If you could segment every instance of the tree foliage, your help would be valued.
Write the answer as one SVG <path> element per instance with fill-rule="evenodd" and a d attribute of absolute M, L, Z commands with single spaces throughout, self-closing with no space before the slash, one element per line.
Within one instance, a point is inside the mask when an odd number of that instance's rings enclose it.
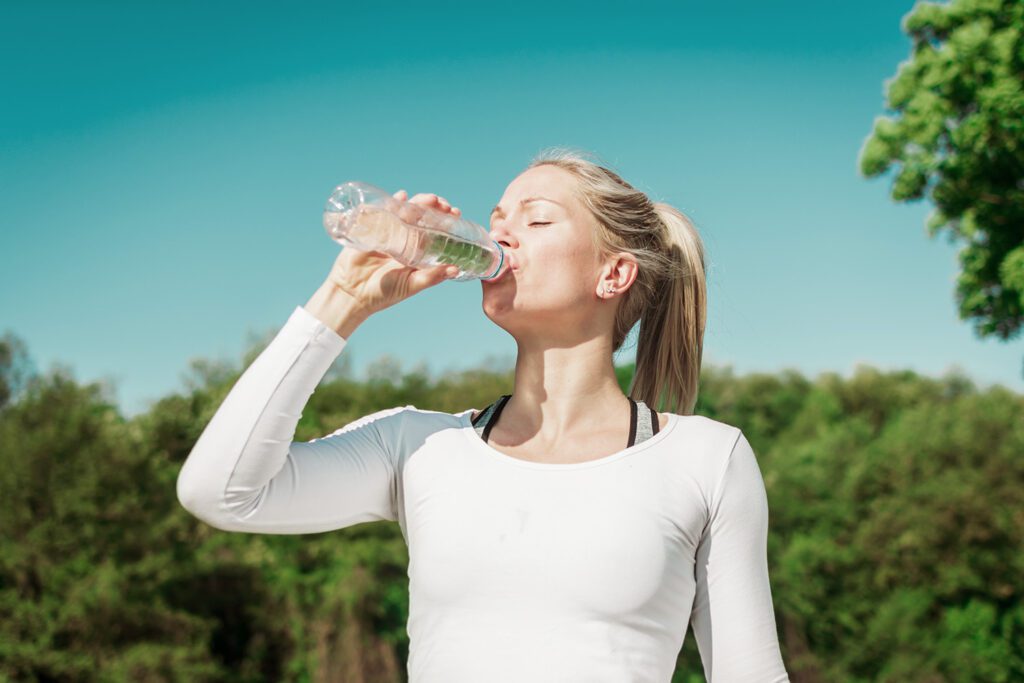
<path fill-rule="evenodd" d="M 407 550 L 396 523 L 372 521 L 329 533 L 290 536 L 235 534 L 214 529 L 189 516 L 176 501 L 176 475 L 199 435 L 242 371 L 231 364 L 193 361 L 185 391 L 165 397 L 135 419 L 124 420 L 98 384 L 81 385 L 61 367 L 42 376 L 29 374 L 17 396 L 0 410 L 0 681 L 381 681 L 405 681 L 408 604 Z M 704 368 L 698 412 L 744 429 L 758 456 L 770 504 L 769 562 L 783 655 L 794 681 L 1024 681 L 1024 558 L 1018 548 L 1024 533 L 1024 398 L 998 386 L 981 392 L 961 373 L 935 379 L 862 367 L 848 380 L 829 373 L 810 380 L 795 372 L 734 376 L 730 368 Z M 452 412 L 485 405 L 512 389 L 512 372 L 478 369 L 432 378 L 422 369 L 393 367 L 361 383 L 344 372 L 322 382 L 303 412 L 295 439 L 308 440 L 380 408 L 405 405 Z M 680 653 L 675 682 L 702 681 L 701 661 L 691 633 Z M 617 368 L 620 385 L 627 388 L 633 367 Z"/>
<path fill-rule="evenodd" d="M 903 28 L 913 40 L 912 55 L 886 84 L 887 106 L 895 115 L 878 117 L 860 155 L 859 170 L 867 177 L 877 176 L 898 165 L 891 191 L 894 200 L 909 201 L 928 197 L 934 206 L 926 225 L 932 237 L 947 228 L 950 239 L 964 242 L 958 256 L 962 270 L 957 279 L 955 295 L 961 318 L 973 320 L 977 334 L 1007 340 L 1017 336 L 1024 322 L 1024 4 L 1017 0 L 954 0 L 949 3 L 920 2 L 904 17 Z"/>

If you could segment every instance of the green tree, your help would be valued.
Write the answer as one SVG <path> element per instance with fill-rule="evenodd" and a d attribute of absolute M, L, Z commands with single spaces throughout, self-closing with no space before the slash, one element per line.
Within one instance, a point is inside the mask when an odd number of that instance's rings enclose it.
<path fill-rule="evenodd" d="M 168 681 L 212 681 L 221 668 L 205 645 L 214 622 L 168 603 L 161 594 L 161 584 L 175 573 L 175 536 L 166 516 L 174 499 L 172 478 L 147 456 L 100 384 L 78 385 L 67 371 L 60 367 L 30 382 L 18 399 L 0 413 L 0 679 L 23 681 L 161 680 Z"/>
<path fill-rule="evenodd" d="M 397 524 L 377 521 L 322 534 L 274 535 L 224 533 L 193 518 L 176 502 L 175 478 L 198 437 L 242 373 L 236 362 L 192 360 L 182 393 L 168 395 L 128 422 L 117 413 L 106 386 L 80 385 L 63 369 L 28 379 L 0 411 L 0 680 L 35 681 L 363 682 L 400 683 L 407 677 L 408 552 Z M 934 379 L 861 367 L 848 380 L 828 372 L 811 381 L 793 371 L 735 376 L 730 368 L 704 367 L 698 413 L 743 429 L 754 447 L 770 501 L 768 558 L 783 658 L 794 681 L 865 683 L 1008 682 L 1024 679 L 1024 558 L 1017 547 L 1024 534 L 1024 398 L 998 386 L 980 393 L 962 373 Z M 512 388 L 512 370 L 490 367 L 430 377 L 420 367 L 404 372 L 386 366 L 362 383 L 342 374 L 318 386 L 302 413 L 294 439 L 307 441 L 381 408 L 409 405 L 450 412 L 484 406 Z M 700 683 L 704 673 L 691 631 L 678 657 L 674 683 Z M 628 387 L 633 367 L 617 367 L 619 383 Z M 259 354 L 258 346 L 245 353 L 245 366 Z"/>
<path fill-rule="evenodd" d="M 25 342 L 19 337 L 11 332 L 7 332 L 0 339 L 0 410 L 17 398 L 29 383 L 37 374 L 28 352 Z"/>
<path fill-rule="evenodd" d="M 1024 4 L 1018 0 L 955 0 L 946 4 L 920 2 L 904 17 L 903 28 L 913 40 L 912 56 L 886 84 L 887 107 L 896 115 L 878 117 L 860 153 L 859 169 L 867 177 L 876 176 L 899 164 L 890 195 L 899 202 L 929 197 L 934 206 L 926 225 L 930 236 L 947 227 L 950 241 L 961 240 L 965 243 L 958 255 L 962 269 L 954 289 L 961 319 L 974 321 L 976 332 L 982 337 L 994 335 L 1005 341 L 1018 335 L 1024 322 Z"/>

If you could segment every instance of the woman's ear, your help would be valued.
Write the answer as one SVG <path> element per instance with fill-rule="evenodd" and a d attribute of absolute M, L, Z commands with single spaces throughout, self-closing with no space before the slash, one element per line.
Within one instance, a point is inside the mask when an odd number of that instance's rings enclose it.
<path fill-rule="evenodd" d="M 610 258 L 599 279 L 597 295 L 601 298 L 613 298 L 622 294 L 631 286 L 638 274 L 638 262 L 634 256 L 626 252 L 620 252 Z"/>

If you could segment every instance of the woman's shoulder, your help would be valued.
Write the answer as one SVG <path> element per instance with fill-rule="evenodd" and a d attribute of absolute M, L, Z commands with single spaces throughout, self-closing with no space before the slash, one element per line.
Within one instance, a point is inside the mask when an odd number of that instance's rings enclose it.
<path fill-rule="evenodd" d="M 674 442 L 686 456 L 685 460 L 689 466 L 700 468 L 711 475 L 719 474 L 732 453 L 742 433 L 740 428 L 729 423 L 702 415 L 682 415 L 671 413 L 669 418 L 675 421 Z"/>
<path fill-rule="evenodd" d="M 727 439 L 735 439 L 741 431 L 739 427 L 707 416 L 698 414 L 682 415 L 669 413 L 670 418 L 678 421 L 682 429 L 692 438 Z"/>
<path fill-rule="evenodd" d="M 395 407 L 384 411 L 388 414 L 407 421 L 426 422 L 426 423 L 437 422 L 443 423 L 460 422 L 467 413 L 471 413 L 474 409 L 468 408 L 454 413 L 445 411 L 418 407 L 412 403 L 407 405 Z"/>
<path fill-rule="evenodd" d="M 383 433 L 388 432 L 406 432 L 411 430 L 424 429 L 434 430 L 459 425 L 469 409 L 456 413 L 420 408 L 413 404 L 409 404 L 378 410 L 367 414 L 347 424 L 343 429 L 348 429 L 372 423 L 374 427 Z"/>

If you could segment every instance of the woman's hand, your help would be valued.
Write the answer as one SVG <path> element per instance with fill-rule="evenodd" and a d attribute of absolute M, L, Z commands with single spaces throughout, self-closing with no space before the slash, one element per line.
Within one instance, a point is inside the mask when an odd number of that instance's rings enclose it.
<path fill-rule="evenodd" d="M 457 267 L 442 265 L 426 268 L 418 268 L 404 265 L 387 254 L 379 251 L 362 251 L 349 247 L 343 247 L 328 276 L 327 282 L 353 299 L 356 307 L 367 316 L 391 306 L 447 279 L 456 275 L 458 271 Z M 392 195 L 397 199 L 409 202 L 417 206 L 434 209 L 457 216 L 461 214 L 460 210 L 438 195 L 430 193 L 420 193 L 407 200 L 406 190 L 400 190 Z M 403 215 L 402 219 L 412 222 L 416 217 Z"/>

